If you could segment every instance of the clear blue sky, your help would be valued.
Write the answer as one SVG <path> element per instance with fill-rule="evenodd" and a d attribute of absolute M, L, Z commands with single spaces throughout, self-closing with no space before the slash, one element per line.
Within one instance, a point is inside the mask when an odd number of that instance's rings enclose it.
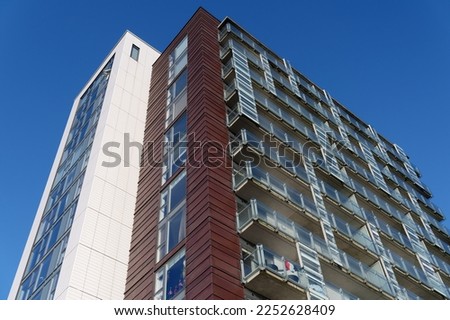
<path fill-rule="evenodd" d="M 422 172 L 424 181 L 433 191 L 436 202 L 448 216 L 450 212 L 450 153 L 449 149 L 450 125 L 450 1 L 319 1 L 196 1 L 93 1 L 46 1 L 0 0 L 0 133 L 1 139 L 0 174 L 0 299 L 6 298 L 40 199 L 74 97 L 125 30 L 130 30 L 162 51 L 200 4 L 220 19 L 228 15 L 311 79 L 384 135 L 404 148 Z"/>

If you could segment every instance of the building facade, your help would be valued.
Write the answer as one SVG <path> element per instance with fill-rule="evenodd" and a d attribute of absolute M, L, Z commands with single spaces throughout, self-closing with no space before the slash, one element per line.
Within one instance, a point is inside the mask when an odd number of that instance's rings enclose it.
<path fill-rule="evenodd" d="M 221 22 L 200 8 L 156 61 L 153 67 L 142 159 L 125 295 L 127 299 L 450 299 L 450 236 L 442 225 L 443 215 L 431 201 L 431 193 L 421 181 L 419 172 L 399 146 L 390 142 L 289 64 L 228 18 Z"/>
<path fill-rule="evenodd" d="M 420 173 L 400 146 L 390 142 L 336 100 L 230 19 L 218 20 L 201 7 L 161 54 L 127 31 L 76 98 L 27 242 L 10 294 L 9 299 L 388 299 L 450 299 L 450 236 L 441 223 L 444 216 L 431 200 L 431 191 L 420 181 Z"/>
<path fill-rule="evenodd" d="M 152 64 L 160 53 L 137 37 L 127 31 L 122 37 L 75 99 L 71 112 L 34 221 L 10 294 L 8 299 L 123 299 L 139 170 L 139 152 L 126 153 L 121 149 L 126 140 L 142 143 Z M 112 142 L 117 149 L 114 154 L 105 152 L 102 148 Z"/>

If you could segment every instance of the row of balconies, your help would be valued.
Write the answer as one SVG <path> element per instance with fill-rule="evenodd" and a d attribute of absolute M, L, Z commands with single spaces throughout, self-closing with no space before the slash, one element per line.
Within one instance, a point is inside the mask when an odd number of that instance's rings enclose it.
<path fill-rule="evenodd" d="M 248 179 L 252 179 L 261 184 L 267 189 L 278 194 L 282 198 L 286 199 L 298 207 L 308 212 L 314 216 L 319 220 L 320 216 L 313 201 L 304 197 L 291 188 L 287 187 L 285 183 L 256 167 L 246 166 L 244 170 L 236 171 L 234 177 L 234 185 L 235 189 L 239 189 Z M 311 234 L 295 225 L 292 221 L 282 216 L 264 209 L 261 204 L 256 207 L 248 207 L 241 211 L 238 217 L 239 225 L 241 227 L 250 220 L 258 219 L 266 223 L 276 230 L 281 232 L 291 238 L 303 243 L 311 241 Z M 332 225 L 339 233 L 344 235 L 364 248 L 370 251 L 375 255 L 377 252 L 373 242 L 369 236 L 352 227 L 346 222 L 334 215 L 329 215 L 329 219 Z M 396 254 L 387 250 L 388 257 L 392 261 L 401 269 L 407 272 L 413 277 L 421 282 L 426 284 L 427 279 L 423 272 Z M 392 237 L 397 241 L 405 245 L 412 251 L 412 247 L 408 239 L 399 232 L 393 232 L 388 225 L 380 224 L 375 221 L 380 230 Z M 436 257 L 436 264 L 443 265 L 442 270 L 447 270 L 446 263 Z M 324 253 L 329 249 L 322 248 Z"/>
<path fill-rule="evenodd" d="M 311 139 L 317 143 L 319 143 L 315 133 L 311 130 L 301 124 L 270 100 L 261 95 L 259 95 L 255 91 L 255 97 L 258 102 L 263 105 L 274 114 L 285 122 L 291 127 L 302 133 L 306 138 Z M 373 185 L 376 186 L 376 182 L 371 173 L 358 165 L 353 161 L 349 159 L 339 152 L 334 152 L 335 156 L 350 167 L 364 178 L 372 182 Z M 398 201 L 402 202 L 404 206 L 420 215 L 410 201 L 403 197 L 397 196 L 395 192 L 391 192 L 390 196 Z M 235 107 L 231 119 L 229 116 L 229 123 L 237 118 L 239 105 Z M 281 141 L 295 141 L 292 136 L 288 137 L 286 132 L 281 139 Z M 438 222 L 431 218 L 434 225 L 439 228 L 442 228 Z M 359 157 L 365 161 L 363 155 L 359 153 Z M 234 89 L 234 85 L 232 83 L 229 87 Z M 310 118 L 309 121 L 314 121 L 314 118 Z M 386 174 L 386 170 L 382 171 Z M 404 190 L 407 187 L 403 186 Z"/>
<path fill-rule="evenodd" d="M 407 240 L 408 239 L 400 234 L 402 233 L 398 233 L 398 235 L 397 239 L 401 241 L 398 242 L 404 242 L 402 243 L 406 246 L 408 246 L 408 243 L 411 244 L 409 242 L 405 241 L 405 239 Z M 383 203 L 381 206 L 375 194 L 373 195 L 376 197 L 371 199 L 376 201 L 373 202 L 379 207 L 383 208 Z M 445 273 L 446 267 L 445 262 L 440 261 L 442 263 L 436 262 L 436 264 L 444 265 L 441 267 L 441 271 L 442 269 Z M 231 86 L 227 89 L 229 89 L 228 91 L 232 93 L 232 92 L 234 89 L 233 87 L 234 81 Z M 384 209 L 388 208 L 387 212 L 389 212 L 389 204 L 386 203 L 387 207 L 384 208 Z M 278 187 L 279 190 L 282 190 L 281 186 L 283 185 L 279 184 Z M 273 184 L 275 190 L 277 189 L 277 185 L 275 184 Z M 386 225 L 388 230 L 390 231 L 389 229 L 389 225 Z M 288 101 L 284 101 L 288 104 L 290 103 Z M 397 218 L 401 218 L 400 214 Z M 342 227 L 340 231 L 344 230 L 343 229 Z M 290 97 L 286 95 L 286 97 L 288 97 L 289 98 Z M 392 231 L 390 235 L 392 236 Z M 373 180 L 372 182 L 375 184 Z M 399 220 L 402 221 L 402 220 L 403 219 Z M 238 112 L 237 115 L 238 117 Z"/>
<path fill-rule="evenodd" d="M 301 94 L 301 98 L 305 103 L 310 105 L 313 109 L 323 116 L 327 120 L 333 121 L 333 118 L 328 109 L 323 107 L 318 103 L 310 98 L 306 95 Z M 280 99 L 297 109 L 298 107 L 298 103 L 287 95 L 281 91 L 276 93 Z M 285 87 L 289 89 L 291 85 L 290 81 L 276 72 L 272 72 L 272 77 Z M 303 80 L 299 81 L 308 92 L 312 92 L 319 100 L 327 101 L 327 100 L 319 96 L 314 86 L 313 87 Z M 387 163 L 393 166 L 397 171 L 401 172 L 404 176 L 409 177 L 409 173 L 402 167 L 394 161 L 389 160 Z M 253 55 L 248 54 L 249 60 L 262 70 L 264 69 L 260 61 Z M 253 79 L 263 87 L 266 87 L 266 81 L 264 77 L 261 76 L 257 77 L 253 72 Z M 358 124 L 358 128 L 368 136 L 376 140 L 369 128 L 361 129 Z M 348 132 L 354 136 L 358 141 L 361 139 L 357 133 L 348 127 Z M 232 67 L 232 61 L 231 59 L 225 67 L 227 73 Z M 381 153 L 375 148 L 372 149 L 385 161 L 386 160 Z M 350 122 L 355 125 L 355 121 L 350 117 L 345 118 Z M 357 151 L 359 148 L 351 148 Z M 390 148 L 391 152 L 396 149 Z M 429 192 L 425 186 L 424 189 Z M 401 157 L 398 154 L 397 157 Z"/>
<path fill-rule="evenodd" d="M 345 119 L 361 132 L 378 143 L 382 143 L 384 148 L 392 153 L 396 158 L 401 159 L 401 156 L 394 147 L 377 138 L 367 125 L 362 125 L 352 117 L 338 105 L 337 108 L 341 110 L 341 116 Z M 241 40 L 258 53 L 267 52 L 267 51 L 245 34 L 231 24 L 229 26 L 225 27 L 221 30 L 219 38 L 222 42 L 226 34 L 230 31 L 236 35 Z M 327 104 L 330 103 L 329 99 L 323 94 L 321 90 L 316 88 L 315 86 L 296 74 L 294 74 L 297 82 L 308 92 L 314 95 L 316 99 L 320 100 Z M 289 74 L 284 62 L 282 64 L 279 60 L 269 53 L 268 56 L 269 61 L 286 74 Z M 289 80 L 276 72 L 272 72 L 272 77 L 285 87 L 290 89 L 291 85 Z M 328 111 L 319 104 L 313 103 L 311 106 L 322 114 L 329 120 L 333 121 L 333 118 Z M 247 54 L 250 61 L 263 70 L 264 68 L 260 60 L 253 54 Z M 397 164 L 391 164 L 408 177 L 409 173 Z M 221 52 L 221 57 L 229 48 L 229 42 L 226 42 Z M 429 192 L 428 188 L 424 185 L 422 185 L 423 189 Z M 379 156 L 384 159 L 382 155 Z"/>
<path fill-rule="evenodd" d="M 357 192 L 376 206 L 381 208 L 389 215 L 394 217 L 402 223 L 410 223 L 403 215 L 385 201 L 381 201 L 372 191 L 368 190 L 362 185 L 360 185 L 352 180 L 347 180 L 347 185 L 356 190 Z M 260 125 L 266 130 L 277 137 L 281 141 L 288 144 L 296 151 L 300 153 L 302 146 L 300 142 L 286 132 L 282 132 L 272 123 L 265 121 L 263 117 L 261 117 Z M 230 114 L 229 120 L 235 120 L 239 114 L 239 109 L 237 106 Z M 396 195 L 395 199 L 401 200 L 405 206 L 413 207 L 412 204 L 406 202 L 405 198 Z M 446 251 L 450 253 L 450 246 L 440 243 L 440 246 Z M 354 170 L 358 170 L 354 162 L 348 162 L 350 167 Z M 349 159 L 341 158 L 342 162 Z M 371 175 L 366 174 L 365 176 L 371 177 Z M 427 237 L 431 240 L 433 238 Z M 374 180 L 372 184 L 375 184 Z"/>
<path fill-rule="evenodd" d="M 317 122 L 316 117 L 314 116 L 301 106 L 296 101 L 280 91 L 281 92 L 277 92 L 277 96 L 292 108 L 301 114 L 306 115 L 309 120 L 314 123 Z M 284 116 L 288 113 L 283 114 L 282 109 L 278 107 L 272 102 L 269 106 L 273 112 L 276 107 L 276 114 L 282 119 L 286 119 Z M 440 210 L 435 206 L 427 199 L 421 195 L 420 196 L 421 200 L 427 203 L 434 210 L 441 215 Z M 265 85 L 265 80 L 263 76 L 256 77 L 253 75 L 254 80 L 260 83 L 261 87 Z M 224 68 L 225 72 L 223 73 L 228 73 L 232 68 L 232 60 L 230 60 Z M 403 182 L 404 181 L 395 180 L 398 185 L 401 183 L 404 189 L 410 189 L 415 190 L 409 186 L 407 188 Z M 309 137 L 315 138 L 315 133 L 310 130 L 307 132 L 303 132 Z M 363 174 L 367 179 L 373 178 L 370 173 L 364 172 Z M 330 117 L 329 113 L 320 112 L 326 117 Z M 357 155 L 365 160 L 361 152 Z M 409 205 L 407 206 L 413 210 L 415 210 L 414 206 Z M 390 178 L 394 181 L 393 175 L 389 174 Z M 260 65 L 258 61 L 255 59 L 255 64 Z M 231 82 L 230 89 L 235 87 Z M 352 151 L 358 150 L 358 148 L 351 148 Z M 396 170 L 404 170 L 397 166 Z M 383 170 L 384 174 L 387 175 L 386 170 Z M 264 99 L 266 103 L 269 99 Z M 415 195 L 418 192 L 413 191 Z M 404 171 L 403 173 L 405 174 L 408 172 Z M 437 226 L 441 227 L 437 222 Z M 317 141 L 317 138 L 312 140 Z M 374 183 L 376 182 L 372 179 Z M 287 116 L 291 118 L 293 117 Z"/>
<path fill-rule="evenodd" d="M 359 207 L 349 200 L 349 195 L 343 193 L 332 187 L 324 181 L 320 181 L 320 186 L 324 194 L 328 196 L 335 201 L 338 205 L 342 205 L 352 212 L 356 214 L 361 218 L 368 221 L 368 216 L 374 216 L 372 220 L 376 220 L 375 215 Z M 390 206 L 387 202 L 381 201 L 379 199 L 375 194 L 369 191 L 363 186 L 350 180 L 347 184 L 352 186 L 361 196 L 370 201 L 376 206 L 381 208 L 389 214 L 395 217 L 402 223 L 405 219 L 403 215 Z M 259 151 L 262 154 L 266 154 L 261 140 L 247 130 L 242 130 L 240 134 L 231 142 L 231 154 L 233 155 L 237 153 L 243 144 L 248 144 Z M 295 176 L 299 177 L 299 178 L 306 183 L 310 183 L 308 177 L 302 166 L 291 166 L 284 168 Z M 402 244 L 412 249 L 411 245 L 406 238 L 396 234 L 387 229 L 390 236 L 392 236 Z M 283 166 L 286 162 L 284 158 L 280 157 L 277 153 L 266 153 L 274 162 Z M 384 231 L 387 231 L 383 224 L 376 222 L 377 226 Z"/>
<path fill-rule="evenodd" d="M 243 261 L 243 279 L 246 284 L 253 278 L 254 273 L 263 270 L 267 270 L 281 277 L 280 281 L 288 281 L 293 282 L 299 287 L 304 289 L 308 288 L 308 278 L 304 276 L 302 269 L 296 262 L 295 242 L 302 243 L 315 249 L 320 254 L 331 261 L 332 256 L 327 244 L 307 230 L 282 215 L 254 199 L 238 213 L 238 231 L 247 240 L 258 243 L 264 243 L 276 249 L 284 255 L 275 254 L 267 249 L 262 250 L 267 253 L 251 258 L 253 267 L 249 268 L 248 261 Z M 393 294 L 384 276 L 358 260 L 341 251 L 340 252 L 343 268 L 356 277 L 369 282 L 379 289 Z M 429 288 L 436 288 L 436 284 L 431 285 L 423 271 L 410 262 L 389 250 L 386 250 L 388 257 L 397 268 Z M 403 296 L 399 293 L 404 299 L 405 295 L 409 299 L 415 299 L 419 297 L 413 293 L 401 288 Z M 291 262 L 291 266 L 297 267 L 289 270 L 284 269 L 285 261 Z M 271 263 L 267 265 L 267 260 L 260 258 L 268 255 L 268 251 L 271 258 Z M 441 287 L 441 291 L 446 292 L 447 288 Z M 339 231 L 343 231 L 344 227 L 340 226 Z M 298 295 L 304 295 L 303 291 L 298 293 Z M 368 240 L 362 241 L 357 241 L 362 244 Z M 258 293 L 268 296 L 265 292 Z M 287 238 L 291 243 L 286 243 Z M 277 241 L 282 243 L 277 245 Z M 250 287 L 253 291 L 255 288 Z"/>
<path fill-rule="evenodd" d="M 289 220 L 281 214 L 274 211 L 256 200 L 251 200 L 249 205 L 241 210 L 238 214 L 238 230 L 243 238 L 254 243 L 259 243 L 269 247 L 276 248 L 280 254 L 278 260 L 283 261 L 283 259 L 291 261 L 297 261 L 296 243 L 301 243 L 314 250 L 320 255 L 323 263 L 332 263 L 333 257 L 329 247 L 326 242 L 302 227 Z M 374 268 L 363 263 L 339 249 L 339 254 L 344 272 L 353 276 L 355 281 L 367 281 L 371 286 L 392 296 L 393 293 L 384 275 L 374 270 Z M 249 281 L 256 269 L 243 266 L 243 277 L 245 282 Z M 283 267 L 284 263 L 279 263 L 276 268 L 269 266 L 268 268 L 273 271 L 281 271 L 283 276 L 287 277 L 286 271 Z M 302 288 L 307 288 L 302 276 L 296 273 L 296 277 L 290 280 L 297 280 Z M 267 266 L 260 263 L 258 265 L 260 269 Z M 299 265 L 296 271 L 302 270 Z M 260 258 L 255 261 L 264 261 Z M 271 256 L 275 255 L 271 252 Z"/>

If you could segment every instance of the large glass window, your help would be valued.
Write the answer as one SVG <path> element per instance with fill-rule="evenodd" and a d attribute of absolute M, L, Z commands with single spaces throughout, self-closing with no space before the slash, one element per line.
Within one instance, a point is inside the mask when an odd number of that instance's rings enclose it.
<path fill-rule="evenodd" d="M 174 179 L 166 189 L 166 190 L 161 193 L 161 199 L 160 220 L 164 219 L 171 212 L 184 201 L 186 194 L 186 174 L 184 170 L 181 174 Z"/>
<path fill-rule="evenodd" d="M 170 87 L 169 89 L 168 96 L 169 104 L 173 101 L 178 98 L 178 97 L 181 93 L 186 88 L 187 84 L 187 69 L 180 74 L 180 75 Z"/>
<path fill-rule="evenodd" d="M 169 57 L 169 84 L 176 76 L 187 64 L 187 51 L 188 39 L 186 36 L 178 45 L 174 50 Z"/>
<path fill-rule="evenodd" d="M 52 299 L 58 279 L 59 269 L 62 263 L 69 234 L 75 212 L 79 194 L 83 185 L 84 175 L 103 102 L 113 62 L 112 57 L 100 73 L 80 98 L 63 153 L 44 211 L 43 215 L 16 299 Z"/>
<path fill-rule="evenodd" d="M 186 113 L 179 118 L 167 132 L 165 135 L 164 147 L 163 166 L 162 183 L 164 183 L 175 173 L 177 169 L 183 166 L 186 160 L 186 155 L 187 143 L 186 138 L 187 134 L 186 121 Z"/>
<path fill-rule="evenodd" d="M 187 104 L 187 92 L 186 88 L 187 86 L 187 69 L 185 69 L 179 76 L 171 85 L 168 90 L 167 102 L 166 123 L 166 127 L 183 111 Z"/>
<path fill-rule="evenodd" d="M 185 208 L 186 186 L 186 174 L 184 170 L 180 175 L 175 178 L 165 190 L 161 193 L 161 201 L 159 221 L 157 260 L 158 261 L 174 248 L 185 236 L 186 231 L 185 220 L 186 215 Z"/>
<path fill-rule="evenodd" d="M 163 266 L 158 270 L 156 274 L 155 289 L 155 300 L 168 300 L 183 299 L 185 291 L 184 292 L 185 284 L 185 254 L 184 249 L 180 251 L 173 257 Z"/>

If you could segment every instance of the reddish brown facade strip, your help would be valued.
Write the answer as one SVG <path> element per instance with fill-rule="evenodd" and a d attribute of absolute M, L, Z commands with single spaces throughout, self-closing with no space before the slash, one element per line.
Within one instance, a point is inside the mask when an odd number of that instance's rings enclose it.
<path fill-rule="evenodd" d="M 187 127 L 189 139 L 188 145 L 186 211 L 186 238 L 184 242 L 186 257 L 186 276 L 185 295 L 186 299 L 241 299 L 245 296 L 240 278 L 240 252 L 239 239 L 236 229 L 236 215 L 235 200 L 232 188 L 232 171 L 230 167 L 231 160 L 226 154 L 226 147 L 228 143 L 228 130 L 226 126 L 226 107 L 223 97 L 223 84 L 221 78 L 221 65 L 217 35 L 218 21 L 203 9 L 199 9 L 160 57 L 153 66 L 152 79 L 144 140 L 146 145 L 153 141 L 162 142 L 164 131 L 168 78 L 168 58 L 170 53 L 187 34 L 188 38 L 188 84 Z M 156 269 L 156 252 L 159 200 L 161 189 L 161 168 L 148 165 L 148 149 L 143 155 L 139 184 L 125 298 L 130 299 L 152 299 L 154 295 L 154 281 Z M 220 165 L 210 169 L 207 164 L 213 156 L 221 161 Z M 193 151 L 195 143 L 212 143 L 211 147 Z M 153 156 L 156 161 L 161 161 L 163 151 L 159 148 L 154 150 Z M 157 265 L 161 266 L 171 253 Z M 200 166 L 194 165 L 194 159 L 200 162 Z"/>

